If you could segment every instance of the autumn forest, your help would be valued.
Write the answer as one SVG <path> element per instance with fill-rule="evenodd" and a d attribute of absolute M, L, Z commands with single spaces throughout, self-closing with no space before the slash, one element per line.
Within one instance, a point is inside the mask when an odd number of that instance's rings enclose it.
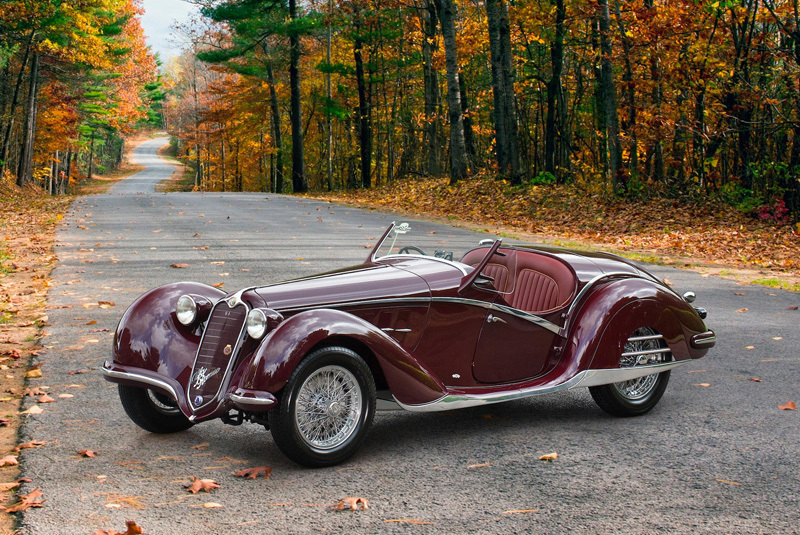
<path fill-rule="evenodd" d="M 800 210 L 800 14 L 797 0 L 461 0 L 193 0 L 202 15 L 181 30 L 186 43 L 182 56 L 160 63 L 144 45 L 137 0 L 45 1 L 22 0 L 0 4 L 0 164 L 8 180 L 37 182 L 57 194 L 72 178 L 117 165 L 122 155 L 122 136 L 142 127 L 166 128 L 197 190 L 295 192 L 373 188 L 409 179 L 447 178 L 452 185 L 467 180 L 506 180 L 510 189 L 564 185 L 623 198 L 662 197 L 713 197 L 778 223 L 796 221 Z"/>

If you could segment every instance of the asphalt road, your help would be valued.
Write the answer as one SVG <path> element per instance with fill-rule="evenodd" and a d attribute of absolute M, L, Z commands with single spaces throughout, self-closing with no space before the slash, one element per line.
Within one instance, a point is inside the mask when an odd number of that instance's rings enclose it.
<path fill-rule="evenodd" d="M 113 386 L 103 380 L 98 368 L 109 355 L 113 328 L 127 306 L 141 293 L 160 284 L 185 279 L 224 284 L 227 290 L 319 272 L 360 262 L 392 217 L 385 214 L 282 196 L 262 194 L 154 194 L 153 185 L 173 170 L 152 155 L 161 141 L 151 141 L 136 152 L 150 169 L 119 184 L 110 193 L 76 200 L 58 233 L 58 264 L 49 296 L 50 320 L 41 357 L 43 378 L 30 380 L 31 386 L 47 386 L 54 403 L 38 404 L 26 397 L 26 410 L 36 404 L 43 412 L 25 416 L 22 441 L 44 441 L 46 445 L 20 453 L 23 475 L 31 479 L 21 492 L 41 487 L 46 503 L 23 514 L 22 534 L 87 534 L 99 529 L 124 531 L 125 519 L 135 520 L 148 534 L 232 533 L 699 533 L 796 533 L 800 528 L 800 413 L 777 409 L 786 401 L 800 402 L 800 320 L 800 295 L 661 267 L 652 268 L 681 291 L 695 289 L 720 340 L 707 357 L 676 370 L 661 403 L 645 417 L 618 420 L 601 412 L 584 389 L 481 408 L 433 414 L 379 413 L 362 450 L 342 467 L 312 470 L 293 465 L 276 448 L 268 432 L 253 424 L 235 427 L 212 421 L 175 435 L 153 436 L 128 421 Z M 368 499 L 368 511 L 332 512 L 328 506 L 349 495 Z M 213 479 L 222 486 L 210 493 L 189 494 L 184 488 L 191 476 Z M 275 468 L 269 480 L 234 478 L 234 470 L 267 465 Z M 414 224 L 471 242 L 487 235 L 425 223 Z M 559 455 L 555 463 L 537 460 L 552 451 Z M 80 457 L 82 448 L 100 452 L 93 458 Z M 423 526 L 388 520 L 423 520 Z"/>

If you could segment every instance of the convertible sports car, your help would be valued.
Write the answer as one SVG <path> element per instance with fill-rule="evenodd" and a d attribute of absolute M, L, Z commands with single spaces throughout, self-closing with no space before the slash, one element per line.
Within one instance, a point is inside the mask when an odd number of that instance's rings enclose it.
<path fill-rule="evenodd" d="M 489 239 L 456 257 L 449 241 L 433 232 L 414 235 L 408 222 L 390 225 L 364 264 L 282 283 L 245 289 L 229 295 L 211 286 L 189 282 L 172 283 L 145 293 L 130 306 L 119 323 L 113 342 L 113 359 L 102 367 L 106 380 L 118 383 L 122 405 L 133 422 L 152 433 L 183 431 L 196 423 L 217 418 L 233 425 L 248 421 L 269 427 L 278 447 L 293 461 L 308 466 L 329 466 L 346 460 L 361 446 L 376 410 L 439 411 L 512 400 L 576 387 L 588 387 L 599 407 L 616 416 L 645 414 L 658 403 L 667 385 L 671 369 L 705 355 L 717 338 L 704 324 L 705 310 L 691 306 L 695 294 L 678 295 L 655 276 L 617 256 L 544 247 L 510 246 Z"/>

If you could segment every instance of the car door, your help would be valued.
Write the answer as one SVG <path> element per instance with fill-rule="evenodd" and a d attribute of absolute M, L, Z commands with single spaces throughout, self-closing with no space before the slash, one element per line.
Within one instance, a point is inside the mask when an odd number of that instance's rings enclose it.
<path fill-rule="evenodd" d="M 555 362 L 556 353 L 553 346 L 560 340 L 555 333 L 532 321 L 530 315 L 526 315 L 508 307 L 503 306 L 487 310 L 479 336 L 473 360 L 473 376 L 476 381 L 486 383 L 513 382 L 535 377 L 548 371 Z M 498 303 L 503 300 L 498 297 Z"/>

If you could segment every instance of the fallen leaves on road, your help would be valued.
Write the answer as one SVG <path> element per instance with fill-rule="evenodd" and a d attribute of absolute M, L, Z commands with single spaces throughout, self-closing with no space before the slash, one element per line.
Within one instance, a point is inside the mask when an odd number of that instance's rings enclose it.
<path fill-rule="evenodd" d="M 418 519 L 386 519 L 383 523 L 399 523 L 415 525 L 435 525 L 435 522 L 425 521 Z"/>
<path fill-rule="evenodd" d="M 206 491 L 204 492 L 210 493 L 214 489 L 222 487 L 213 480 L 209 479 L 202 479 L 192 476 L 191 477 L 192 482 L 189 484 L 185 484 L 184 487 L 186 487 L 188 492 L 195 494 L 201 491 Z"/>
<path fill-rule="evenodd" d="M 351 510 L 355 511 L 360 510 L 364 510 L 368 509 L 368 502 L 365 498 L 357 497 L 346 497 L 341 499 L 337 504 L 333 506 L 333 511 Z"/>
<path fill-rule="evenodd" d="M 709 387 L 710 387 L 710 384 L 708 383 L 698 383 L 696 384 L 692 384 L 692 386 Z"/>
<path fill-rule="evenodd" d="M 88 458 L 92 458 L 96 457 L 96 455 L 100 453 L 100 452 L 101 451 L 97 450 L 82 449 L 77 452 L 80 456 Z"/>
<path fill-rule="evenodd" d="M 513 510 L 503 511 L 502 514 L 522 514 L 535 513 L 539 512 L 539 509 L 520 509 L 516 510 Z"/>
<path fill-rule="evenodd" d="M 753 382 L 762 382 L 762 379 L 757 377 L 751 377 L 749 380 Z"/>
<path fill-rule="evenodd" d="M 27 494 L 21 494 L 18 496 L 19 500 L 15 505 L 6 509 L 6 513 L 14 513 L 26 510 L 30 508 L 38 508 L 42 507 L 45 500 L 41 499 L 43 495 L 39 488 L 37 486 L 34 490 Z"/>
<path fill-rule="evenodd" d="M 15 466 L 19 464 L 19 463 L 16 457 L 12 455 L 7 455 L 7 456 L 0 458 L 0 467 L 9 466 Z"/>
<path fill-rule="evenodd" d="M 781 410 L 788 410 L 795 411 L 797 410 L 796 405 L 794 401 L 790 401 L 782 405 L 777 406 Z"/>
<path fill-rule="evenodd" d="M 735 486 L 741 486 L 742 484 L 738 482 L 728 480 L 720 479 L 716 479 L 716 481 L 725 484 Z"/>
<path fill-rule="evenodd" d="M 553 452 L 539 457 L 539 460 L 544 461 L 548 461 L 548 462 L 557 460 L 558 456 L 557 452 Z"/>
<path fill-rule="evenodd" d="M 468 465 L 467 468 L 470 469 L 486 467 L 492 466 L 492 462 L 487 462 L 483 463 Z"/>
<path fill-rule="evenodd" d="M 188 268 L 189 266 L 188 264 L 184 263 L 175 263 L 170 265 L 171 268 L 181 269 L 182 268 Z"/>
<path fill-rule="evenodd" d="M 55 399 L 46 394 L 44 394 L 36 400 L 38 404 L 39 403 L 50 403 L 55 402 Z"/>
<path fill-rule="evenodd" d="M 104 530 L 96 530 L 93 535 L 139 535 L 143 534 L 142 528 L 137 525 L 135 521 L 127 520 L 126 523 L 126 528 L 127 528 L 125 532 L 120 532 L 113 530 L 108 531 Z"/>
<path fill-rule="evenodd" d="M 24 449 L 38 448 L 43 446 L 48 443 L 44 441 L 40 441 L 34 440 L 25 443 L 21 443 L 14 448 L 14 451 L 18 452 Z"/>
<path fill-rule="evenodd" d="M 37 378 L 41 377 L 43 373 L 41 369 L 41 364 L 37 364 L 28 369 L 28 370 L 25 374 L 26 379 L 27 378 Z"/>
<path fill-rule="evenodd" d="M 748 311 L 748 308 L 742 308 L 735 311 L 738 313 L 743 313 Z"/>
<path fill-rule="evenodd" d="M 272 467 L 264 466 L 258 467 L 244 469 L 234 473 L 235 477 L 244 477 L 247 479 L 256 479 L 259 475 L 263 474 L 265 479 L 269 479 L 270 476 L 273 469 Z"/>

